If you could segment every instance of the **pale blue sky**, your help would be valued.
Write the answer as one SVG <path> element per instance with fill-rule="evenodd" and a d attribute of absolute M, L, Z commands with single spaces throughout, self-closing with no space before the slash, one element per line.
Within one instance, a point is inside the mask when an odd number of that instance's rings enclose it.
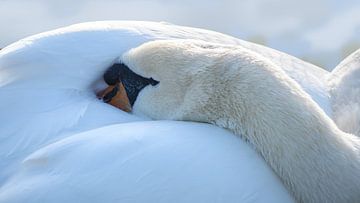
<path fill-rule="evenodd" d="M 288 53 L 331 69 L 346 55 L 351 51 L 360 47 L 360 0 L 304 0 L 300 1 L 296 0 L 185 0 L 79 0 L 0 0 L 0 12 L 2 16 L 0 20 L 0 47 L 4 46 L 29 35 L 67 25 L 80 22 L 99 20 L 142 20 L 165 21 L 173 23 L 210 29 L 222 32 L 247 40 L 263 43 L 271 47 Z"/>

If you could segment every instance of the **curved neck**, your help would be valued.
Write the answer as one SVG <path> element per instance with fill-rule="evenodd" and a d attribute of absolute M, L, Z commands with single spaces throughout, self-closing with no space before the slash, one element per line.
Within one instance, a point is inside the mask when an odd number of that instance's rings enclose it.
<path fill-rule="evenodd" d="M 303 202 L 344 202 L 360 200 L 360 146 L 358 137 L 340 131 L 332 121 L 303 90 L 300 86 L 279 69 L 270 65 L 262 64 L 258 66 L 253 64 L 236 69 L 238 76 L 233 77 L 232 82 L 235 86 L 228 86 L 228 92 L 233 92 L 229 97 L 222 99 L 221 104 L 224 108 L 224 117 L 216 120 L 216 124 L 229 129 L 250 141 L 282 180 L 298 201 Z M 228 98 L 233 98 L 230 102 Z M 223 118 L 226 118 L 226 123 Z"/>

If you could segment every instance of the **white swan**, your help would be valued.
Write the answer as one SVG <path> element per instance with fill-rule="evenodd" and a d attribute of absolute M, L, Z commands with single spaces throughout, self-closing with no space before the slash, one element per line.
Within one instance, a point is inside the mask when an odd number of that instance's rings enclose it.
<path fill-rule="evenodd" d="M 205 127 L 198 131 L 199 139 L 188 137 L 173 138 L 180 129 L 182 133 L 192 135 L 196 127 L 173 127 L 167 123 L 157 122 L 151 128 L 155 132 L 149 132 L 138 127 L 131 129 L 121 124 L 113 127 L 111 132 L 101 127 L 119 123 L 140 121 L 144 119 L 120 111 L 98 100 L 93 92 L 99 87 L 94 81 L 100 80 L 99 88 L 102 88 L 102 75 L 120 54 L 145 42 L 158 39 L 190 38 L 230 44 L 237 43 L 256 49 L 278 62 L 293 64 L 299 70 L 288 70 L 298 76 L 301 81 L 310 80 L 304 87 L 313 93 L 314 97 L 325 100 L 324 92 L 316 75 L 321 69 L 286 54 L 215 32 L 160 23 L 144 22 L 115 22 L 86 23 L 72 26 L 36 35 L 19 41 L 0 51 L 0 96 L 7 99 L 0 100 L 0 186 L 0 202 L 36 202 L 48 200 L 52 202 L 64 202 L 57 194 L 62 191 L 69 201 L 85 202 L 106 200 L 110 196 L 116 199 L 131 199 L 138 202 L 143 198 L 159 202 L 177 201 L 186 198 L 197 200 L 216 199 L 227 201 L 291 202 L 291 198 L 277 178 L 260 158 L 249 148 L 242 147 L 241 140 L 234 144 L 240 149 L 232 159 L 224 159 L 223 162 L 215 161 L 213 155 L 228 157 L 232 152 L 227 148 L 216 149 L 217 153 L 212 153 L 214 140 L 202 146 L 211 154 L 199 154 L 197 149 L 181 144 L 176 148 L 178 152 L 187 151 L 187 156 L 180 160 L 177 151 L 167 152 L 169 159 L 162 165 L 179 166 L 161 170 L 149 158 L 155 160 L 168 149 L 165 144 L 153 150 L 159 156 L 147 157 L 133 155 L 144 147 L 157 146 L 156 136 L 167 134 L 168 141 L 174 146 L 178 143 L 198 143 L 203 139 L 212 139 L 211 128 Z M 189 171 L 203 171 L 205 165 L 218 165 L 225 167 L 215 167 L 213 171 L 198 173 L 197 179 L 189 175 Z M 111 158 L 112 164 L 102 165 L 99 173 L 97 163 L 92 160 L 108 160 L 107 156 Z M 120 160 L 133 160 L 137 163 L 127 170 Z M 93 133 L 97 134 L 88 145 L 80 147 L 81 143 L 86 143 L 86 136 Z M 154 168 L 151 178 L 143 178 L 145 168 Z M 218 142 L 228 143 L 229 136 L 223 131 L 217 135 L 223 134 Z M 154 138 L 147 141 L 136 136 L 125 136 L 144 134 Z M 122 151 L 122 143 L 129 143 L 129 151 Z M 313 76 L 303 80 L 300 75 L 306 73 Z M 102 141 L 106 135 L 113 135 L 101 146 Z M 72 136 L 80 137 L 81 142 L 73 142 Z M 60 142 L 52 147 L 41 150 L 53 142 Z M 187 160 L 196 157 L 196 161 L 191 166 Z M 110 188 L 123 188 L 125 183 L 129 190 L 118 190 Z M 107 148 L 111 143 L 117 143 L 119 147 Z M 178 186 L 184 187 L 184 193 L 178 193 Z M 182 173 L 188 178 L 173 178 Z M 40 152 L 33 156 L 28 156 L 35 151 Z M 116 162 L 113 152 L 118 155 Z M 96 198 L 89 194 L 99 194 Z M 246 163 L 236 165 L 232 162 Z M 83 132 L 83 136 L 74 134 Z M 135 193 L 128 193 L 131 188 Z M 112 132 L 116 128 L 118 132 Z M 93 149 L 104 149 L 99 151 Z"/>
<path fill-rule="evenodd" d="M 61 203 L 65 195 L 68 201 L 96 201 L 120 199 L 139 201 L 143 198 L 154 201 L 188 200 L 201 201 L 207 198 L 227 201 L 290 202 L 291 199 L 279 182 L 258 156 L 238 141 L 230 152 L 228 148 L 214 148 L 212 143 L 224 143 L 235 142 L 224 132 L 215 133 L 209 125 L 199 130 L 181 123 L 176 124 L 178 128 L 164 122 L 140 123 L 133 125 L 121 124 L 107 128 L 99 128 L 114 123 L 139 121 L 144 119 L 123 113 L 97 100 L 94 95 L 94 90 L 105 86 L 94 86 L 94 80 L 100 80 L 104 71 L 113 63 L 114 59 L 128 50 L 148 41 L 159 39 L 197 39 L 226 44 L 234 44 L 242 46 L 272 60 L 276 65 L 283 65 L 285 72 L 300 84 L 324 110 L 327 114 L 331 116 L 331 107 L 324 80 L 330 73 L 284 53 L 218 33 L 199 29 L 184 27 L 164 23 L 116 21 L 112 22 L 97 22 L 80 24 L 36 35 L 19 41 L 0 51 L 0 96 L 7 99 L 0 100 L 0 160 L 0 202 L 38 202 L 42 200 Z M 163 133 L 170 135 L 162 137 L 166 144 L 172 143 L 175 151 L 169 151 L 163 144 L 152 151 L 158 155 L 146 156 L 134 156 L 133 152 L 158 142 L 156 137 Z M 197 173 L 199 179 L 187 179 L 189 169 L 200 171 L 207 165 L 224 166 L 227 170 L 216 167 L 211 171 Z M 162 172 L 152 164 L 163 153 L 168 153 L 167 166 Z M 186 147 L 188 142 L 201 143 L 209 154 L 200 156 L 196 148 Z M 127 169 L 121 162 L 114 161 L 114 152 L 117 156 L 117 160 L 135 160 Z M 150 178 L 141 178 L 143 168 L 153 168 Z M 110 156 L 111 164 L 101 164 L 101 172 L 97 162 L 91 161 L 103 159 Z M 190 165 L 185 158 L 197 157 L 200 164 Z M 193 136 L 179 136 L 174 141 L 173 136 L 178 130 Z M 214 155 L 231 158 L 213 162 Z M 183 161 L 176 152 L 188 151 Z M 175 192 L 184 184 L 185 195 Z M 142 138 L 145 132 L 150 137 L 147 141 Z M 124 186 L 129 186 L 117 191 L 113 188 Z M 156 180 L 173 180 L 168 182 L 160 182 Z M 131 146 L 126 150 L 121 150 L 125 146 Z M 172 179 L 182 172 L 178 179 Z M 34 155 L 27 156 L 38 149 Z M 202 139 L 211 141 L 204 143 Z M 234 161 L 240 163 L 233 166 Z M 114 147 L 109 147 L 112 142 Z"/>

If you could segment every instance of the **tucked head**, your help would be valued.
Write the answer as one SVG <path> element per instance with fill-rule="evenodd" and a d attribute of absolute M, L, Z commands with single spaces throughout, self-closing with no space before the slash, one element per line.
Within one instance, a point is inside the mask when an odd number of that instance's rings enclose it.
<path fill-rule="evenodd" d="M 213 52 L 213 48 L 210 44 L 205 47 L 202 43 L 195 41 L 169 40 L 149 42 L 127 52 L 120 58 L 118 63 L 113 65 L 104 75 L 105 81 L 110 85 L 120 82 L 124 85 L 127 96 L 134 112 L 158 119 L 169 119 L 176 118 L 181 114 L 192 111 L 200 105 L 207 97 L 204 93 L 202 97 L 201 82 L 198 77 L 206 77 L 206 69 L 212 60 L 210 56 Z M 115 91 L 107 91 L 113 95 Z"/>

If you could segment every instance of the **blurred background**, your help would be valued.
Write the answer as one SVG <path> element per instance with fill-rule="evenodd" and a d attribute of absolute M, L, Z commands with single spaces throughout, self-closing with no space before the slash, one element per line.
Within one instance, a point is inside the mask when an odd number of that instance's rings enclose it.
<path fill-rule="evenodd" d="M 140 20 L 165 21 L 176 24 L 198 27 L 217 31 L 232 35 L 236 37 L 265 45 L 285 52 L 330 70 L 350 53 L 360 47 L 360 0 L 354 0 L 234 0 L 108 0 L 0 0 L 0 48 L 29 35 L 80 22 L 102 20 Z"/>

